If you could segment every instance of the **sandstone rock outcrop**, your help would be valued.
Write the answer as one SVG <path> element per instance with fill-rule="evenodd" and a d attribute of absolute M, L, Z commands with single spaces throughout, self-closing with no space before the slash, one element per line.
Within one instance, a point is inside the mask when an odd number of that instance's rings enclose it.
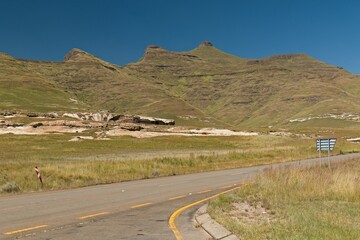
<path fill-rule="evenodd" d="M 208 41 L 205 41 L 201 43 L 200 46 L 201 47 L 202 46 L 207 47 L 211 47 L 214 45 L 212 43 Z"/>
<path fill-rule="evenodd" d="M 84 120 L 100 122 L 107 122 L 114 117 L 113 116 L 111 113 L 65 113 L 61 116 L 64 117 L 74 118 L 80 120 Z"/>
<path fill-rule="evenodd" d="M 87 53 L 86 52 L 76 48 L 73 48 L 69 53 L 64 56 L 64 60 L 65 62 L 72 61 L 88 61 L 91 55 Z"/>
<path fill-rule="evenodd" d="M 151 117 L 139 116 L 135 116 L 133 120 L 134 123 L 154 124 L 157 125 L 175 125 L 175 120 L 171 119 L 155 118 Z"/>

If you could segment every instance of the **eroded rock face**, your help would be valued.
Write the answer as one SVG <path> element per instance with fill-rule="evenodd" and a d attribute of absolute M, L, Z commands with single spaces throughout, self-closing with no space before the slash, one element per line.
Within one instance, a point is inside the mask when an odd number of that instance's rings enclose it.
<path fill-rule="evenodd" d="M 122 126 L 121 125 L 121 129 L 127 130 L 130 131 L 140 131 L 145 128 L 143 127 L 138 125 L 132 124 L 127 124 Z"/>
<path fill-rule="evenodd" d="M 208 41 L 205 41 L 201 43 L 200 46 L 207 47 L 211 47 L 214 45 L 212 43 Z"/>
<path fill-rule="evenodd" d="M 52 127 L 61 126 L 65 126 L 75 128 L 79 127 L 86 128 L 98 128 L 103 126 L 103 124 L 102 123 L 94 122 L 87 123 L 85 122 L 73 120 L 69 121 L 70 120 L 58 120 L 54 121 L 47 121 L 35 122 L 27 124 L 27 126 L 31 126 L 34 128 L 46 126 Z"/>
<path fill-rule="evenodd" d="M 29 117 L 34 118 L 35 117 L 39 117 L 39 114 L 37 113 L 27 113 L 26 116 Z"/>
<path fill-rule="evenodd" d="M 51 118 L 58 118 L 59 117 L 58 113 L 54 112 L 49 112 L 51 113 L 46 113 L 45 112 L 44 117 Z"/>
<path fill-rule="evenodd" d="M 111 113 L 65 113 L 61 116 L 64 117 L 74 118 L 80 120 L 84 120 L 100 122 L 107 122 L 114 117 L 113 116 Z"/>
<path fill-rule="evenodd" d="M 65 62 L 70 61 L 76 60 L 80 55 L 84 54 L 84 52 L 82 50 L 74 48 L 75 49 L 72 49 L 69 53 L 64 56 L 64 60 Z"/>
<path fill-rule="evenodd" d="M 154 45 L 150 45 L 149 47 L 148 45 L 148 50 L 155 49 L 161 49 L 161 47 L 159 46 Z"/>
<path fill-rule="evenodd" d="M 147 47 L 144 54 L 140 60 L 140 61 L 153 59 L 157 59 L 162 58 L 163 55 L 171 54 L 172 53 L 158 46 L 152 46 L 152 45 Z"/>
<path fill-rule="evenodd" d="M 133 118 L 133 122 L 136 123 L 152 124 L 159 125 L 175 125 L 175 120 L 171 119 L 167 119 L 157 118 L 141 116 L 136 116 Z"/>
<path fill-rule="evenodd" d="M 142 116 L 136 116 L 118 115 L 114 115 L 110 113 L 66 113 L 61 116 L 64 117 L 74 118 L 80 120 L 84 120 L 100 122 L 107 122 L 112 121 L 116 122 L 141 123 L 147 124 L 164 125 L 175 125 L 175 120 L 171 119 L 157 118 Z"/>
<path fill-rule="evenodd" d="M 87 53 L 86 52 L 76 48 L 73 48 L 69 53 L 64 56 L 64 60 L 65 62 L 72 61 L 79 61 L 84 60 L 88 57 L 86 57 Z"/>
<path fill-rule="evenodd" d="M 12 116 L 18 114 L 17 112 L 11 111 L 6 111 L 4 112 L 0 112 L 0 116 Z"/>
<path fill-rule="evenodd" d="M 65 113 L 61 116 L 64 117 L 66 117 L 73 118 L 81 120 L 81 119 L 77 113 Z"/>
<path fill-rule="evenodd" d="M 94 121 L 98 121 L 99 122 L 104 120 L 102 114 L 98 113 L 96 113 L 87 117 L 89 117 L 89 121 L 91 117 Z"/>
<path fill-rule="evenodd" d="M 0 123 L 0 128 L 15 127 L 13 128 L 17 127 L 21 127 L 25 125 L 22 123 L 14 123 L 10 121 L 5 120 L 1 120 Z"/>
<path fill-rule="evenodd" d="M 130 115 L 117 114 L 119 115 L 115 115 L 111 118 L 108 120 L 111 121 L 125 123 L 133 123 L 133 119 L 134 117 Z"/>

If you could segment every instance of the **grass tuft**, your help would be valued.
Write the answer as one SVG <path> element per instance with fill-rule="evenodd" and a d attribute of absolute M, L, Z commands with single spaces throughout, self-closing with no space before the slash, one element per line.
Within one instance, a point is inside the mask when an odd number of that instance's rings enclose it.
<path fill-rule="evenodd" d="M 20 190 L 19 186 L 14 182 L 7 182 L 7 183 L 1 186 L 0 187 L 0 192 L 12 193 L 13 192 L 19 192 Z"/>

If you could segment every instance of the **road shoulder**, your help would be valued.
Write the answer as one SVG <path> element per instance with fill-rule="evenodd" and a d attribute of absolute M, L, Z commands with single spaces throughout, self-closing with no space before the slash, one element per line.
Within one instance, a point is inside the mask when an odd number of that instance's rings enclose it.
<path fill-rule="evenodd" d="M 211 239 L 216 239 L 216 240 L 220 239 L 225 240 L 238 240 L 238 238 L 233 234 L 218 223 L 213 219 L 211 217 L 207 212 L 208 204 L 205 204 L 197 210 L 194 216 L 194 219 L 196 226 L 201 228 L 208 234 Z"/>

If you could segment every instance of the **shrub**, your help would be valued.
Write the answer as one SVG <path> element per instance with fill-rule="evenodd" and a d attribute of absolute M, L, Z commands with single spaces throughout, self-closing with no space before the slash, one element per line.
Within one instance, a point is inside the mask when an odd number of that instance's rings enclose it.
<path fill-rule="evenodd" d="M 19 192 L 20 190 L 19 186 L 14 182 L 7 182 L 7 183 L 1 186 L 0 188 L 0 192 L 9 192 L 7 193 L 15 192 Z"/>

